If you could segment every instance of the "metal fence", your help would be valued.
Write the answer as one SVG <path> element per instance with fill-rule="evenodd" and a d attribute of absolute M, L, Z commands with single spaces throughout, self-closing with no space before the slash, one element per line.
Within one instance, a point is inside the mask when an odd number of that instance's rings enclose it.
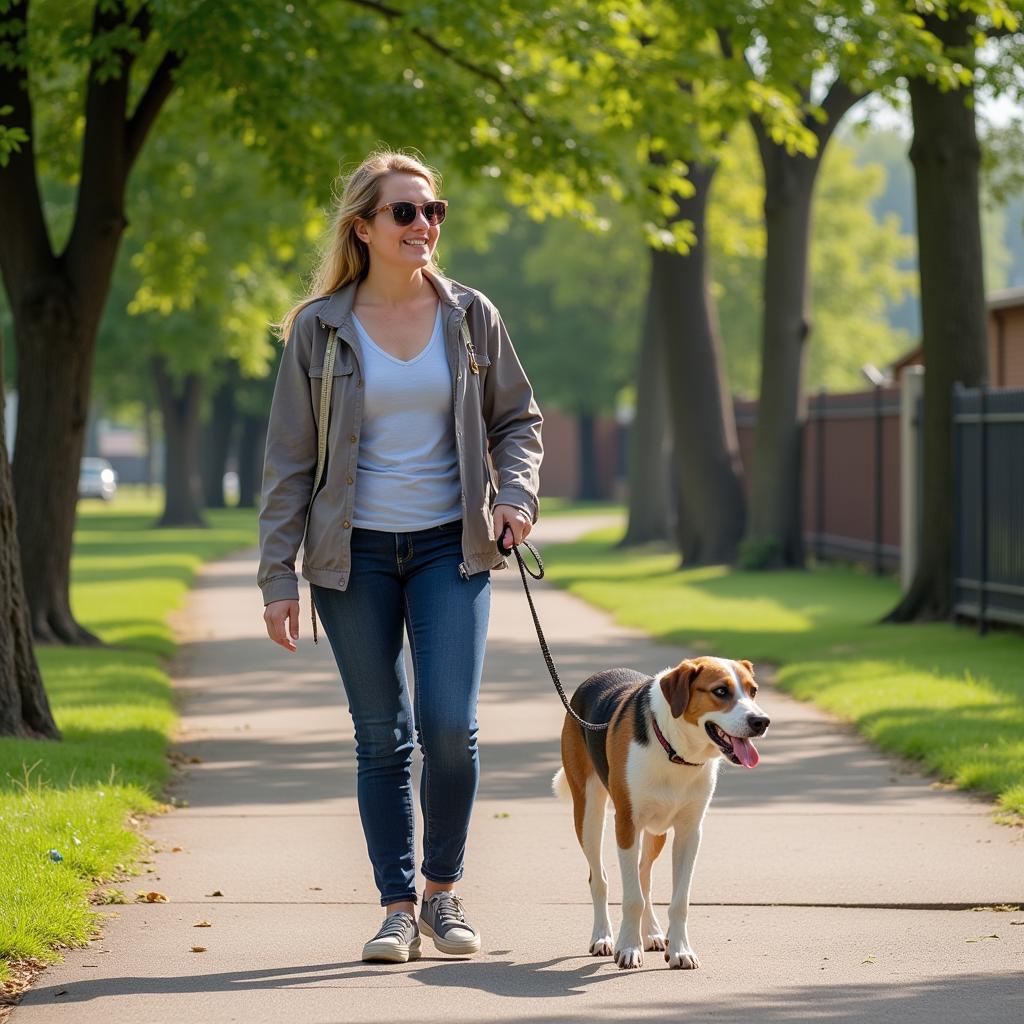
<path fill-rule="evenodd" d="M 955 476 L 956 548 L 954 555 L 954 612 L 977 620 L 983 632 L 988 621 L 1024 625 L 1024 389 L 957 389 L 953 400 Z"/>

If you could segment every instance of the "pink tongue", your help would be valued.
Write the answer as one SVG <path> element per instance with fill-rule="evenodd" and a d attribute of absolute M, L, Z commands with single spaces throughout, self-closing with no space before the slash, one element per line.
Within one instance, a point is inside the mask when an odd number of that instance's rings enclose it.
<path fill-rule="evenodd" d="M 749 768 L 755 767 L 759 762 L 759 756 L 758 752 L 752 743 L 747 739 L 735 737 L 730 737 L 734 752 L 742 764 Z"/>

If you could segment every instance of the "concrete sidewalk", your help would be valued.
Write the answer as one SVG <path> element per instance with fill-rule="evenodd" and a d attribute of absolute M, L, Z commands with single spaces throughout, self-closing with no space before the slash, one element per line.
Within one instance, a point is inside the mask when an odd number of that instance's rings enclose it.
<path fill-rule="evenodd" d="M 229 1021 L 339 1022 L 628 1020 L 660 1017 L 704 1021 L 956 1022 L 1024 1019 L 1024 913 L 968 909 L 1024 901 L 1024 831 L 992 825 L 987 804 L 931 787 L 927 780 L 872 751 L 843 726 L 768 687 L 761 702 L 773 720 L 757 770 L 723 767 L 694 877 L 690 935 L 704 966 L 696 972 L 671 972 L 655 952 L 633 973 L 587 955 L 591 918 L 586 864 L 573 833 L 570 808 L 549 795 L 563 713 L 541 658 L 517 571 L 495 572 L 489 647 L 480 706 L 482 777 L 462 892 L 485 941 L 480 957 L 463 961 L 436 954 L 426 941 L 423 960 L 402 966 L 362 964 L 358 952 L 381 918 L 357 815 L 351 723 L 328 643 L 312 647 L 305 586 L 299 653 L 291 657 L 265 639 L 252 553 L 206 566 L 177 625 L 183 641 L 175 671 L 183 709 L 179 750 L 202 761 L 188 765 L 171 792 L 189 805 L 148 823 L 158 850 L 149 873 L 121 888 L 161 890 L 171 902 L 117 907 L 100 940 L 43 973 L 13 1015 L 14 1024 Z M 567 689 L 600 668 L 623 664 L 652 672 L 680 661 L 685 651 L 656 644 L 542 582 L 533 587 L 542 622 Z M 543 520 L 533 538 L 540 544 L 577 535 L 595 518 Z M 654 891 L 663 926 L 670 891 L 668 855 L 656 865 Z M 613 901 L 620 891 L 610 827 L 605 839 Z"/>

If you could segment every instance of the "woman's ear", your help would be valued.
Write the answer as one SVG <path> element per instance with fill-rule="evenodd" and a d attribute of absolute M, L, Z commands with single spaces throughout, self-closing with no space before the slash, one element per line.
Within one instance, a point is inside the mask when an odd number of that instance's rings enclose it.
<path fill-rule="evenodd" d="M 356 218 L 353 224 L 353 228 L 357 238 L 365 244 L 369 244 L 369 227 L 367 221 L 361 218 Z"/>

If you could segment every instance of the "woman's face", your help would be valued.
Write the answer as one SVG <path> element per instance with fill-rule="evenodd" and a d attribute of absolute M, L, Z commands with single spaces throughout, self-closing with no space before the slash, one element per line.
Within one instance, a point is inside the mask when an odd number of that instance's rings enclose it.
<path fill-rule="evenodd" d="M 366 220 L 358 219 L 355 224 L 356 235 L 368 245 L 371 262 L 411 270 L 419 269 L 429 265 L 439 238 L 440 226 L 428 224 L 422 209 L 418 209 L 412 222 L 404 227 L 396 224 L 391 210 L 387 209 Z M 378 208 L 393 202 L 406 201 L 421 205 L 436 198 L 428 182 L 419 176 L 406 173 L 391 173 L 382 180 Z"/>

